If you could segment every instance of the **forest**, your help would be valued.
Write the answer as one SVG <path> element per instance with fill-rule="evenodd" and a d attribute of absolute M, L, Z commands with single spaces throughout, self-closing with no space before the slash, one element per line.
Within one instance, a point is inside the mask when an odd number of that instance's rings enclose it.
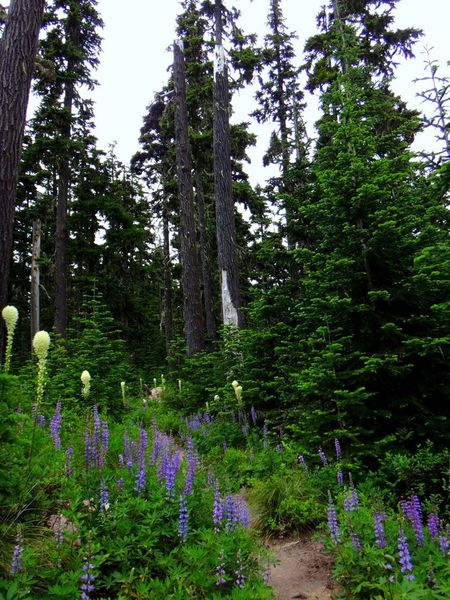
<path fill-rule="evenodd" d="M 443 600 L 450 596 L 450 458 L 449 441 L 450 357 L 450 63 L 439 65 L 430 49 L 415 83 L 422 110 L 415 110 L 392 89 L 399 61 L 413 57 L 424 34 L 418 26 L 396 27 L 397 0 L 329 0 L 318 9 L 315 34 L 308 38 L 301 57 L 295 51 L 296 32 L 283 15 L 283 0 L 254 0 L 254 9 L 267 12 L 265 36 L 243 31 L 233 0 L 180 0 L 170 48 L 166 84 L 148 99 L 138 140 L 139 149 L 126 164 L 117 157 L 114 144 L 102 149 L 95 135 L 95 91 L 104 25 L 95 0 L 12 0 L 0 9 L 0 495 L 0 599 L 263 599 L 316 598 Z M 291 596 L 277 589 L 273 574 L 280 562 L 272 541 L 285 538 L 298 545 L 318 540 L 330 581 L 318 597 L 301 580 Z M 264 185 L 251 185 L 249 150 L 259 144 L 258 127 L 272 128 L 262 165 L 270 175 Z M 232 120 L 238 95 L 249 88 L 254 91 L 246 122 Z M 312 132 L 304 115 L 310 92 L 319 98 L 320 112 Z M 412 145 L 425 130 L 434 138 L 431 148 Z M 27 120 L 30 93 L 37 107 Z"/>

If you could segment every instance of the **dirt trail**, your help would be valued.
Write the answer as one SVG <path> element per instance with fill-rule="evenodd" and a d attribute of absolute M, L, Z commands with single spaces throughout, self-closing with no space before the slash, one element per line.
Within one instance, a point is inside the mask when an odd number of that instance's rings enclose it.
<path fill-rule="evenodd" d="M 268 545 L 277 563 L 269 569 L 268 585 L 272 587 L 277 600 L 292 600 L 296 599 L 321 600 L 330 600 L 333 589 L 333 582 L 331 574 L 332 560 L 330 556 L 324 553 L 322 543 L 311 535 L 305 535 L 298 539 L 289 539 L 272 542 Z"/>

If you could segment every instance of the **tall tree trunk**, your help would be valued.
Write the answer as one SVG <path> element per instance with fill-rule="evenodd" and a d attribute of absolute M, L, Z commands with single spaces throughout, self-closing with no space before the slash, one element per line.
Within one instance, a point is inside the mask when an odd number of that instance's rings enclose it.
<path fill-rule="evenodd" d="M 215 340 L 217 336 L 217 332 L 213 306 L 213 289 L 210 263 L 209 258 L 211 254 L 208 242 L 204 195 L 202 183 L 199 173 L 196 173 L 195 181 L 196 183 L 196 192 L 198 213 L 200 252 L 202 272 L 203 294 L 206 322 L 206 329 L 208 341 L 211 342 Z"/>
<path fill-rule="evenodd" d="M 189 356 L 204 349 L 205 345 L 205 332 L 202 301 L 200 284 L 201 274 L 197 245 L 192 176 L 192 161 L 188 133 L 188 120 L 186 102 L 186 89 L 184 55 L 181 41 L 174 41 L 174 71 L 175 125 L 175 135 L 177 147 L 177 169 L 180 203 L 182 278 L 182 288 L 184 303 L 184 315 L 186 339 Z"/>
<path fill-rule="evenodd" d="M 32 252 L 31 275 L 30 316 L 31 314 L 31 340 L 40 328 L 40 270 L 39 263 L 41 248 L 41 221 L 38 219 L 33 221 L 32 240 Z"/>
<path fill-rule="evenodd" d="M 65 337 L 68 320 L 67 282 L 68 277 L 67 260 L 68 235 L 67 228 L 68 204 L 71 174 L 71 157 L 69 152 L 65 152 L 61 157 L 58 175 L 58 184 L 55 241 L 55 330 L 61 337 Z M 61 135 L 68 143 L 70 139 L 73 105 L 75 93 L 75 86 L 71 75 L 79 60 L 72 57 L 67 60 L 67 79 L 65 83 L 65 88 L 63 105 L 64 109 L 64 121 L 60 130 Z M 67 39 L 75 49 L 79 46 L 80 29 L 77 19 L 69 13 L 67 20 L 66 33 Z"/>
<path fill-rule="evenodd" d="M 170 243 L 169 222 L 168 213 L 166 205 L 166 200 L 164 200 L 164 205 L 162 213 L 163 225 L 163 260 L 164 282 L 164 306 L 163 310 L 164 320 L 164 329 L 166 349 L 167 355 L 169 355 L 171 342 L 173 338 L 173 313 L 172 290 L 171 257 L 170 259 Z"/>
<path fill-rule="evenodd" d="M 45 0 L 11 0 L 4 30 L 0 45 L 0 309 L 7 304 L 10 269 L 12 257 L 13 229 L 18 171 L 25 124 L 28 100 L 38 43 L 38 38 L 44 10 Z M 2 355 L 5 334 L 2 321 L 0 325 L 0 359 Z"/>
<path fill-rule="evenodd" d="M 241 309 L 241 299 L 239 279 L 239 272 L 236 247 L 236 236 L 234 206 L 232 191 L 231 155 L 230 144 L 228 75 L 224 51 L 222 44 L 222 5 L 220 0 L 216 0 L 216 16 L 215 20 L 216 40 L 214 70 L 214 121 L 213 128 L 215 196 L 216 208 L 216 225 L 219 269 L 220 273 L 223 324 L 241 328 L 244 324 L 244 319 Z"/>

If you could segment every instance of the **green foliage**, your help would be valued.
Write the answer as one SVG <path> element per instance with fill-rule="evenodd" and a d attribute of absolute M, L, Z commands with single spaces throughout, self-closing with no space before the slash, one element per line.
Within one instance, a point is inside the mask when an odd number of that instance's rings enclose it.
<path fill-rule="evenodd" d="M 388 452 L 380 462 L 379 470 L 369 478 L 385 490 L 393 500 L 413 492 L 423 498 L 429 498 L 429 504 L 434 510 L 445 509 L 448 499 L 450 475 L 450 453 L 448 449 L 437 451 L 429 440 L 426 444 L 417 448 L 416 452 L 412 453 Z"/>
<path fill-rule="evenodd" d="M 347 489 L 339 494 L 337 514 L 339 522 L 339 542 L 328 541 L 328 545 L 335 557 L 335 575 L 343 590 L 339 597 L 355 599 L 371 598 L 428 599 L 444 599 L 448 594 L 450 583 L 450 572 L 446 555 L 441 551 L 438 540 L 432 538 L 428 531 L 424 529 L 424 542 L 423 547 L 418 543 L 412 525 L 391 510 L 387 511 L 383 524 L 386 546 L 381 548 L 375 540 L 373 513 L 380 510 L 380 504 L 373 506 L 369 498 L 359 493 L 359 504 L 350 511 L 343 509 L 343 499 L 349 494 Z M 398 539 L 401 531 L 405 531 L 408 547 L 411 555 L 412 573 L 408 568 L 403 570 L 400 560 Z"/>
<path fill-rule="evenodd" d="M 255 512 L 255 525 L 260 531 L 270 534 L 293 532 L 297 532 L 314 527 L 323 520 L 325 515 L 323 503 L 321 501 L 321 490 L 315 486 L 303 472 L 298 470 L 279 470 L 271 476 L 256 482 L 250 494 L 250 500 Z"/>
<path fill-rule="evenodd" d="M 83 405 L 80 376 L 84 370 L 88 370 L 91 376 L 91 385 L 90 402 L 106 408 L 113 414 L 119 414 L 123 409 L 123 404 L 120 386 L 120 381 L 125 381 L 132 386 L 136 386 L 137 382 L 127 380 L 131 370 L 126 354 L 124 341 L 120 338 L 113 318 L 102 302 L 101 296 L 95 291 L 90 295 L 85 297 L 84 303 L 68 334 L 67 340 L 56 341 L 55 347 L 51 349 L 48 369 L 50 380 L 48 387 L 48 403 L 53 404 L 59 400 L 72 409 Z"/>

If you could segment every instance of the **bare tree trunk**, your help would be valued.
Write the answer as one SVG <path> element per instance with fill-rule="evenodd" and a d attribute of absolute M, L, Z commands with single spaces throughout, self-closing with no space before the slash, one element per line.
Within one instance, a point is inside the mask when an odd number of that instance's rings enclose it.
<path fill-rule="evenodd" d="M 164 328 L 166 348 L 167 355 L 169 355 L 171 342 L 173 337 L 173 312 L 172 289 L 171 259 L 170 256 L 170 245 L 169 222 L 166 205 L 166 200 L 164 200 L 164 206 L 162 215 L 163 221 L 163 252 L 164 288 L 164 306 L 163 310 L 164 320 Z"/>
<path fill-rule="evenodd" d="M 30 303 L 31 325 L 31 340 L 40 328 L 40 270 L 39 263 L 41 248 L 41 221 L 38 219 L 33 221 L 32 242 L 32 253 L 31 276 L 31 298 Z"/>
<path fill-rule="evenodd" d="M 221 17 L 222 5 L 220 0 L 216 0 L 216 16 L 215 20 L 216 34 L 216 41 L 214 71 L 214 169 L 216 212 L 216 225 L 219 269 L 220 273 L 223 324 L 241 328 L 244 324 L 244 319 L 241 309 L 241 301 L 238 264 L 236 246 L 236 236 L 234 206 L 232 191 L 231 154 L 230 144 L 228 76 L 224 50 L 222 43 L 222 21 Z"/>
<path fill-rule="evenodd" d="M 68 151 L 62 155 L 59 167 L 55 240 L 55 330 L 61 337 L 65 337 L 68 321 L 67 280 L 68 280 L 67 257 L 68 236 L 67 227 L 68 204 L 71 174 L 71 157 Z M 75 87 L 73 79 L 69 75 L 65 83 L 64 102 L 64 120 L 61 130 L 61 136 L 69 142 L 71 134 L 71 126 Z M 79 46 L 79 39 L 80 33 L 79 24 L 69 12 L 66 33 L 68 39 L 75 48 Z M 78 59 L 70 58 L 67 62 L 67 73 L 70 74 L 76 66 Z"/>
<path fill-rule="evenodd" d="M 11 0 L 4 30 L 0 45 L 0 309 L 7 304 L 10 269 L 12 257 L 14 214 L 18 173 L 28 100 L 38 43 L 38 38 L 44 10 L 45 0 Z M 0 328 L 0 359 L 2 354 L 4 338 L 3 319 Z"/>
<path fill-rule="evenodd" d="M 200 252 L 202 272 L 203 290 L 203 297 L 205 310 L 206 324 L 206 329 L 208 341 L 211 342 L 215 340 L 217 336 L 217 332 L 213 306 L 213 289 L 211 271 L 211 267 L 209 257 L 211 255 L 208 242 L 204 197 L 203 188 L 200 175 L 196 173 L 196 190 L 198 214 L 200 246 Z"/>
<path fill-rule="evenodd" d="M 182 289 L 184 301 L 184 311 L 185 331 L 188 350 L 188 354 L 191 355 L 204 349 L 205 345 L 205 332 L 202 301 L 200 284 L 201 276 L 197 244 L 192 176 L 192 161 L 188 133 L 188 123 L 186 101 L 186 91 L 185 70 L 183 50 L 181 41 L 174 41 L 174 69 L 175 127 L 175 135 L 177 146 L 177 168 L 180 203 L 181 253 L 182 263 Z"/>

